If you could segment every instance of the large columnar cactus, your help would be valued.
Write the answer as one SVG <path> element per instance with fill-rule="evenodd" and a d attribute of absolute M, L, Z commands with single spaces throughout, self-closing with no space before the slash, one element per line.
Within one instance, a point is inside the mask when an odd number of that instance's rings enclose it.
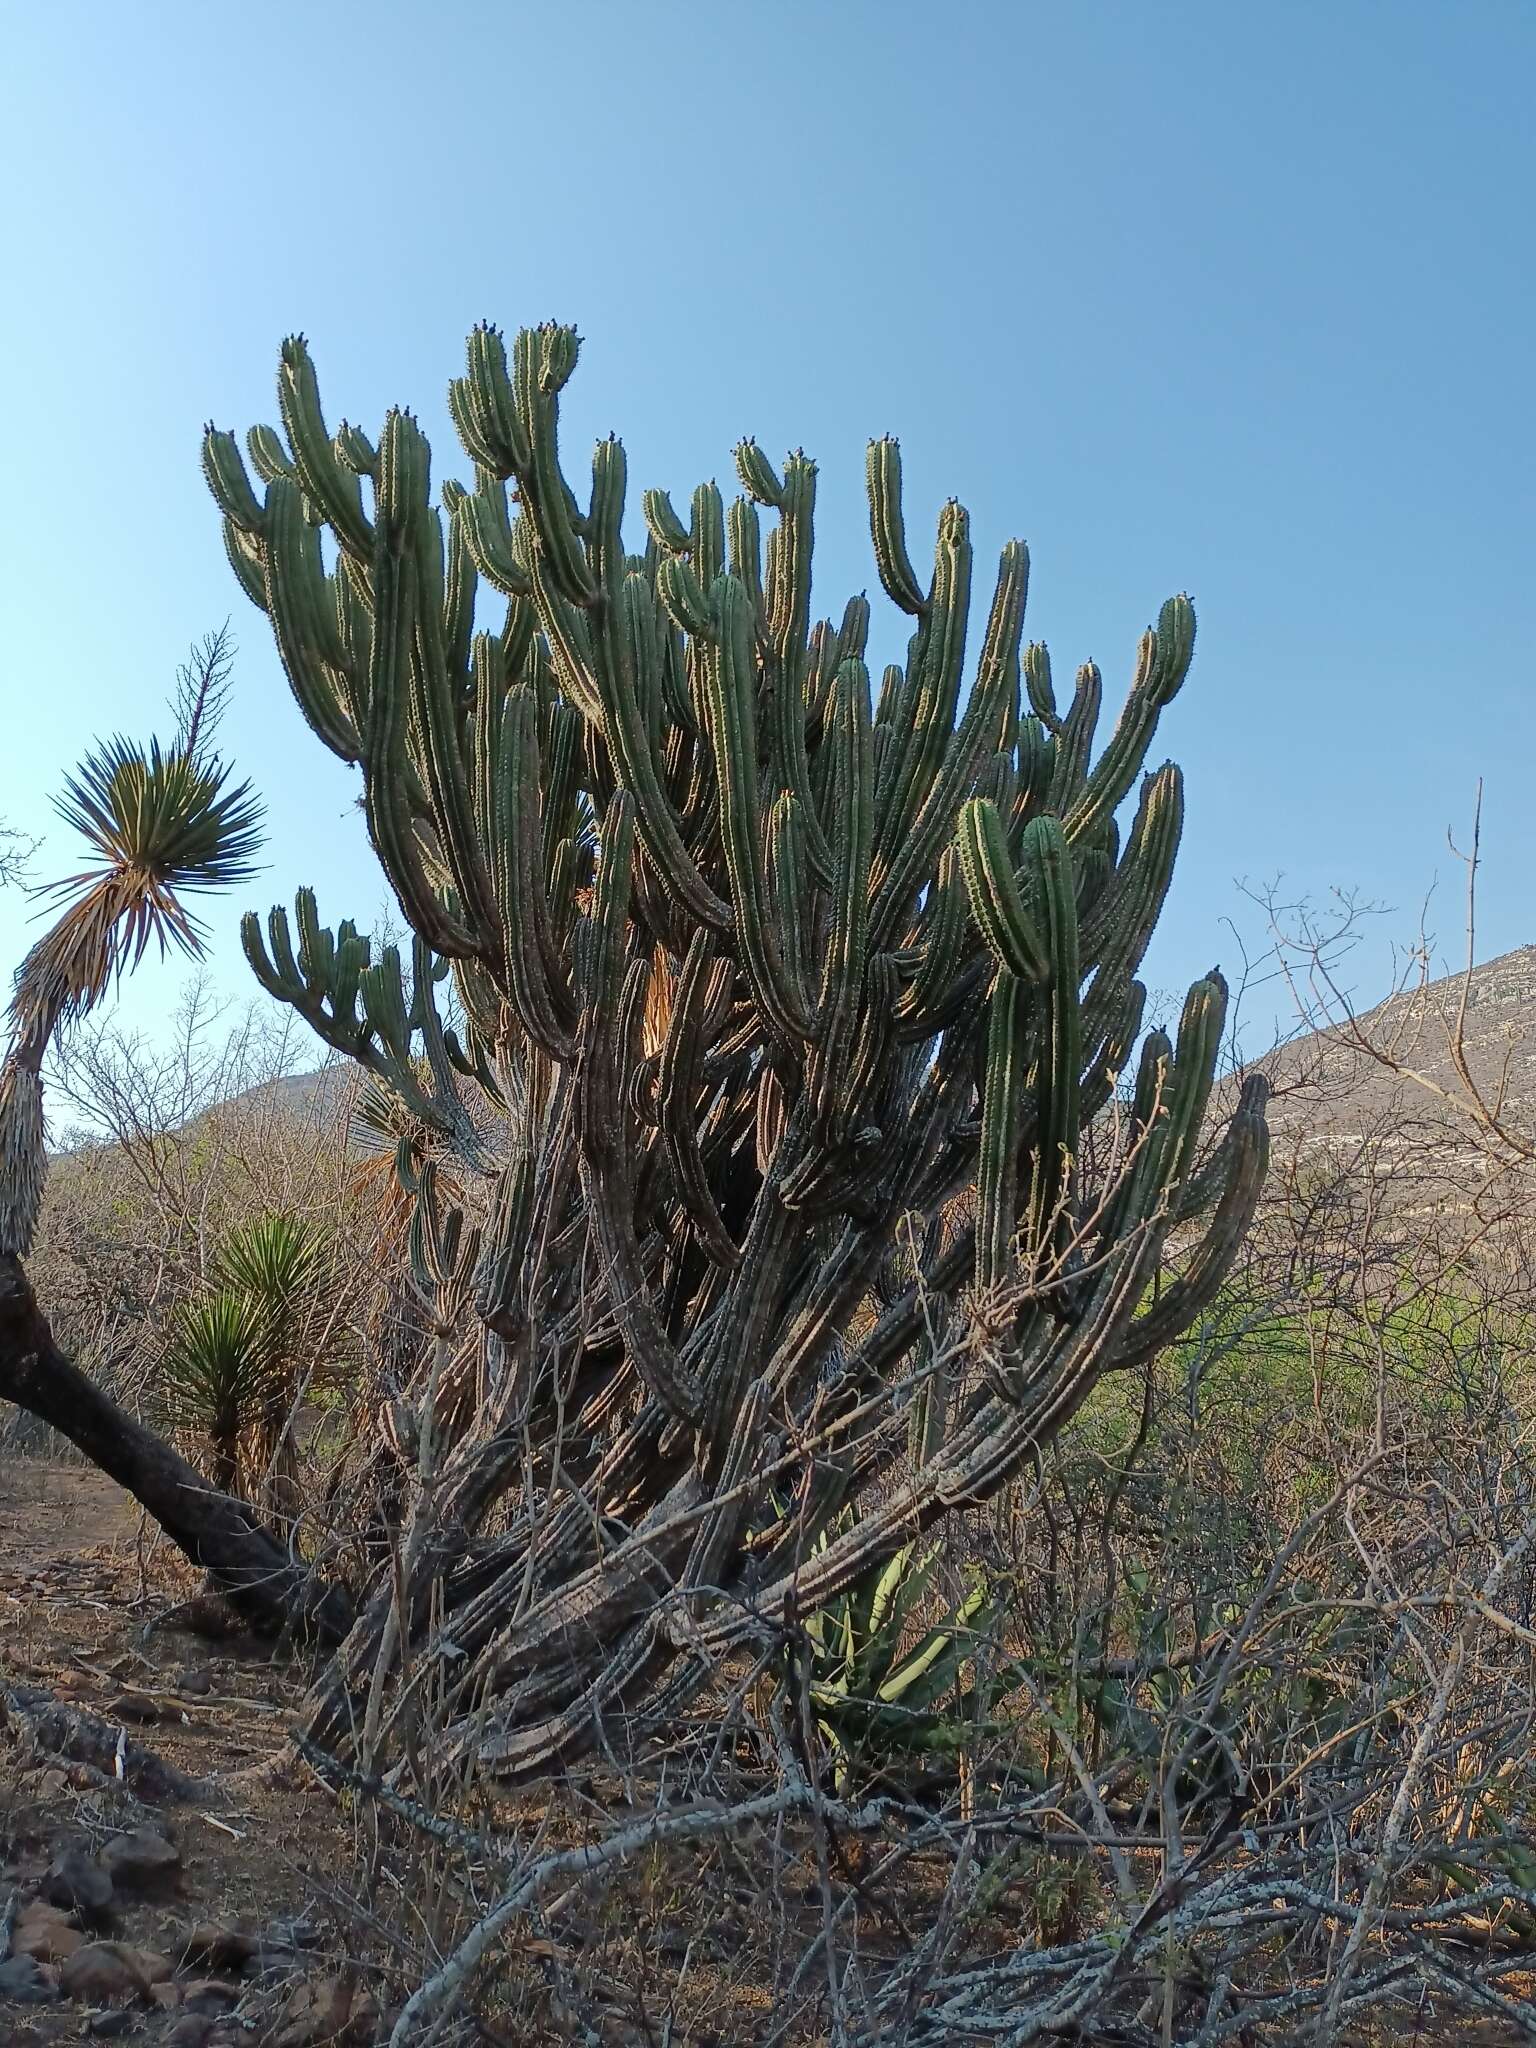
<path fill-rule="evenodd" d="M 460 1742 L 512 1775 L 587 1745 L 613 1715 L 681 1698 L 726 1650 L 832 1598 L 953 1508 L 991 1495 L 1076 1411 L 1103 1372 L 1145 1360 L 1211 1298 L 1254 1208 L 1265 1155 L 1262 1084 L 1250 1082 L 1219 1144 L 1196 1166 L 1227 1000 L 1216 973 L 1191 989 L 1176 1040 L 1142 1032 L 1138 967 L 1169 886 L 1182 823 L 1182 778 L 1170 763 L 1145 778 L 1125 832 L 1118 821 L 1192 656 L 1194 613 L 1176 596 L 1142 639 L 1125 708 L 1097 752 L 1101 675 L 1089 664 L 1062 705 L 1043 646 L 1021 647 L 1029 556 L 1007 542 L 977 659 L 967 666 L 973 552 L 965 509 L 945 505 L 926 582 L 908 556 L 896 442 L 870 444 L 867 485 L 878 578 L 911 629 L 904 657 L 871 686 L 864 596 L 835 623 L 811 618 L 816 465 L 797 451 L 777 470 L 751 440 L 735 450 L 741 496 L 701 484 L 685 513 L 653 489 L 627 531 L 624 448 L 601 440 L 583 500 L 561 468 L 558 405 L 579 350 L 573 329 L 549 324 L 514 340 L 479 327 L 448 396 L 474 482 L 432 488 L 428 445 L 410 413 L 391 411 L 377 439 L 326 424 L 305 342 L 282 348 L 281 426 L 250 433 L 252 479 L 233 437 L 210 429 L 203 458 L 238 579 L 269 616 L 295 697 L 318 738 L 361 772 L 369 835 L 417 939 L 412 977 L 344 923 L 332 934 L 308 894 L 245 938 L 262 983 L 405 1098 L 469 1184 L 488 1181 L 473 1299 L 482 1330 L 485 1398 L 433 1487 L 406 1621 L 461 1689 Z M 370 1604 L 310 1716 L 317 1741 L 344 1744 L 370 1690 L 370 1737 L 391 1731 L 367 1676 L 397 1635 L 392 1583 Z M 445 1028 L 434 989 L 449 972 L 462 1028 Z M 1150 1289 L 1170 1246 L 1181 1270 Z"/>

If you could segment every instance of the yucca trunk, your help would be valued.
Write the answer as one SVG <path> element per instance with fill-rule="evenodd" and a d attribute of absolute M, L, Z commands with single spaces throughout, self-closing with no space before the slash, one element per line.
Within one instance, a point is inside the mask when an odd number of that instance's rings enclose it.
<path fill-rule="evenodd" d="M 0 1084 L 0 1254 L 26 1256 L 35 1233 L 46 1172 L 40 1073 L 58 1028 L 89 1013 L 125 968 L 137 964 L 152 941 L 197 958 L 203 935 L 180 895 L 228 886 L 254 874 L 251 857 L 260 843 L 260 808 L 244 785 L 231 789 L 218 757 L 197 751 L 210 672 L 195 700 L 189 730 L 169 750 L 154 741 L 146 753 L 119 736 L 90 753 L 55 804 L 60 816 L 83 836 L 97 857 L 96 865 L 45 888 L 41 895 L 65 906 L 42 938 L 30 949 L 16 976 L 8 1009 L 11 1039 Z M 215 635 L 209 649 L 222 650 L 223 639 Z"/>
<path fill-rule="evenodd" d="M 209 1483 L 216 1492 L 234 1496 L 238 1490 L 239 1466 L 239 1451 L 238 1436 L 227 1428 L 210 1434 Z"/>
<path fill-rule="evenodd" d="M 262 1527 L 250 1509 L 227 1490 L 213 1485 L 158 1435 L 116 1404 L 58 1348 L 18 1258 L 0 1254 L 0 1399 L 11 1401 L 54 1428 L 103 1471 L 128 1490 L 193 1562 L 211 1573 L 237 1608 L 258 1628 L 335 1643 L 345 1634 L 351 1620 L 350 1604 L 340 1589 L 314 1581 Z"/>
<path fill-rule="evenodd" d="M 41 1076 L 44 1059 L 64 1003 L 62 993 L 33 1012 L 12 1045 L 0 1070 L 0 1256 L 26 1257 L 33 1246 L 46 1180 L 46 1135 Z"/>

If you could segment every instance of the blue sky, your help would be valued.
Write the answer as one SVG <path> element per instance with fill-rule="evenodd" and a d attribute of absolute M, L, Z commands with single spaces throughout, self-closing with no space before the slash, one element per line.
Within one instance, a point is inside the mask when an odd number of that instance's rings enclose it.
<path fill-rule="evenodd" d="M 237 916 L 314 882 L 325 916 L 374 917 L 383 896 L 346 777 L 300 724 L 260 617 L 233 586 L 198 466 L 200 426 L 269 420 L 281 336 L 309 334 L 328 411 L 372 427 L 391 401 L 416 408 L 446 470 L 461 473 L 442 398 L 471 323 L 573 319 L 587 340 L 566 412 L 573 469 L 590 435 L 619 431 L 636 481 L 686 491 L 750 431 L 771 451 L 802 444 L 821 462 L 817 597 L 826 610 L 873 581 L 862 510 L 863 445 L 872 432 L 902 436 L 913 543 L 951 492 L 970 506 L 980 562 L 1018 532 L 1033 550 L 1029 624 L 1063 670 L 1092 654 L 1118 693 L 1139 631 L 1171 590 L 1194 593 L 1201 629 L 1193 675 L 1162 729 L 1189 778 L 1190 827 L 1152 978 L 1168 985 L 1238 955 L 1226 918 L 1263 943 L 1236 879 L 1285 875 L 1288 894 L 1346 888 L 1394 906 L 1353 970 L 1369 993 L 1439 877 L 1433 923 L 1448 956 L 1460 951 L 1461 876 L 1444 842 L 1486 777 L 1481 954 L 1532 940 L 1534 660 L 1531 194 L 1536 11 L 1510 0 L 1301 0 L 1295 5 L 1106 4 L 564 5 L 266 0 L 262 7 L 12 3 L 0 118 L 9 317 L 2 326 L 8 486 L 0 505 L 0 601 L 8 707 L 0 816 L 43 833 L 52 790 L 94 734 L 154 728 L 186 644 L 231 613 L 241 651 L 225 742 L 269 804 L 269 872 L 211 912 L 217 978 L 244 995 Z M 170 1010 L 179 975 L 146 968 L 123 1006 L 147 1030 Z M 27 907 L 0 898 L 0 946 L 19 958 Z M 75 851 L 55 827 L 37 872 L 68 871 Z"/>

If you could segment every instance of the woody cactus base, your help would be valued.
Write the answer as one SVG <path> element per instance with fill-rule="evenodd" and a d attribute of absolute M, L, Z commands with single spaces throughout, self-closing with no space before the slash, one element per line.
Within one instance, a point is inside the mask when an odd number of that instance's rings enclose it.
<path fill-rule="evenodd" d="M 473 480 L 432 489 L 429 446 L 409 412 L 390 411 L 377 438 L 326 423 L 303 339 L 281 350 L 280 428 L 206 435 L 204 460 L 237 577 L 270 620 L 294 695 L 319 741 L 359 769 L 371 840 L 415 936 L 412 964 L 321 918 L 312 894 L 245 931 L 262 983 L 393 1091 L 484 1201 L 466 1221 L 418 1171 L 418 1251 L 446 1318 L 476 1318 L 480 1392 L 438 1429 L 431 1386 L 417 1390 L 421 1486 L 403 1551 L 407 1584 L 381 1583 L 311 1702 L 307 1734 L 319 1746 L 398 1758 L 428 1670 L 461 1706 L 448 1747 L 506 1775 L 533 1774 L 683 1702 L 737 1645 L 768 1642 L 953 1511 L 995 1493 L 1075 1412 L 1103 1373 L 1143 1362 L 1210 1300 L 1253 1212 L 1266 1153 L 1262 1084 L 1250 1081 L 1222 1138 L 1198 1158 L 1227 999 L 1216 974 L 1191 989 L 1176 1041 L 1142 1031 L 1138 968 L 1173 875 L 1184 793 L 1171 763 L 1145 778 L 1126 830 L 1118 822 L 1194 647 L 1190 601 L 1173 597 L 1142 640 L 1124 709 L 1097 751 L 1102 678 L 1090 663 L 1061 703 L 1044 647 L 1021 648 L 1029 556 L 1008 541 L 976 660 L 966 663 L 973 560 L 968 514 L 946 504 L 928 579 L 909 559 L 896 442 L 870 444 L 867 487 L 878 579 L 911 630 L 904 657 L 871 682 L 865 597 L 833 621 L 811 619 L 816 465 L 797 451 L 777 470 L 751 440 L 735 450 L 740 496 L 701 484 L 683 516 L 663 490 L 645 491 L 639 551 L 621 443 L 601 440 L 579 499 L 559 456 L 560 395 L 578 360 L 574 330 L 551 324 L 515 337 L 479 327 L 448 397 Z M 449 977 L 461 1028 L 447 1028 L 438 994 Z"/>

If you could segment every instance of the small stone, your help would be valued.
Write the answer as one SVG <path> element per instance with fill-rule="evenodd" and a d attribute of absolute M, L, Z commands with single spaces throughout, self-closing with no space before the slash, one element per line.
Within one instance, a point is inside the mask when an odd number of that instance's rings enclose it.
<path fill-rule="evenodd" d="M 353 2037 L 362 2042 L 374 2042 L 384 2036 L 384 2012 L 377 1998 L 371 1991 L 364 1991 L 352 2002 L 348 2023 Z"/>
<path fill-rule="evenodd" d="M 114 2038 L 127 2033 L 134 2024 L 134 2016 L 128 2007 L 106 2009 L 88 2016 L 83 2029 L 87 2037 L 102 2038 Z"/>
<path fill-rule="evenodd" d="M 0 1965 L 0 1999 L 18 2004 L 38 2004 L 52 2001 L 60 1996 L 57 1975 L 29 1955 L 17 1953 Z"/>
<path fill-rule="evenodd" d="M 193 1667 L 182 1672 L 176 1681 L 176 1689 L 186 1697 L 206 1697 L 214 1691 L 214 1683 L 211 1675 L 205 1668 Z"/>
<path fill-rule="evenodd" d="M 259 1943 L 255 1937 L 239 1930 L 214 1923 L 200 1923 L 190 1931 L 183 1946 L 181 1961 L 183 1967 L 199 1962 L 216 1971 L 240 1971 L 257 1954 Z"/>
<path fill-rule="evenodd" d="M 237 2002 L 241 1995 L 241 1988 L 237 1983 L 217 1978 L 205 1978 L 185 1984 L 181 1989 L 181 2004 L 195 2013 L 220 2013 Z"/>
<path fill-rule="evenodd" d="M 110 1701 L 104 1711 L 106 1719 L 114 1722 L 148 1725 L 160 1720 L 160 1707 L 152 1696 L 139 1692 L 127 1692 Z"/>
<path fill-rule="evenodd" d="M 137 1952 L 123 1944 L 112 1942 L 95 1942 L 77 1950 L 63 1965 L 60 1978 L 61 1987 L 66 1997 L 94 2004 L 104 2004 L 149 1994 L 151 1986 L 149 1976 Z"/>
<path fill-rule="evenodd" d="M 115 1885 L 143 1890 L 164 1884 L 180 1869 L 181 1855 L 174 1845 L 152 1830 L 145 1828 L 116 1838 L 107 1844 L 102 1859 Z"/>
<path fill-rule="evenodd" d="M 325 1929 L 308 1911 L 300 1914 L 280 1917 L 272 1922 L 262 1946 L 273 1950 L 313 1948 L 323 1942 Z"/>
<path fill-rule="evenodd" d="M 374 2038 L 355 2024 L 359 2004 L 352 1979 L 345 1975 L 300 1984 L 294 1989 L 284 2007 L 274 2048 L 316 2048 L 346 2038 Z"/>
<path fill-rule="evenodd" d="M 213 2028 L 213 2021 L 206 2016 L 195 2014 L 185 2014 L 175 2024 L 167 2037 L 167 2048 L 207 2048 Z"/>
<path fill-rule="evenodd" d="M 37 1898 L 22 1909 L 12 1935 L 12 1949 L 15 1954 L 46 1963 L 60 1963 L 84 1945 L 85 1937 L 74 1925 L 68 1913 Z"/>
<path fill-rule="evenodd" d="M 237 1611 L 221 1596 L 215 1593 L 205 1593 L 185 1602 L 176 1612 L 176 1623 L 187 1632 L 210 1641 L 228 1640 L 246 1633 L 247 1625 Z"/>
<path fill-rule="evenodd" d="M 46 1898 L 56 1906 L 96 1914 L 105 1910 L 112 1900 L 113 1886 L 111 1875 L 81 1848 L 74 1846 L 64 1850 L 55 1858 L 46 1875 L 44 1887 Z"/>
<path fill-rule="evenodd" d="M 68 1779 L 63 1769 L 51 1768 L 43 1772 L 38 1781 L 39 1798 L 48 1803 L 56 1802 L 68 1790 Z"/>

